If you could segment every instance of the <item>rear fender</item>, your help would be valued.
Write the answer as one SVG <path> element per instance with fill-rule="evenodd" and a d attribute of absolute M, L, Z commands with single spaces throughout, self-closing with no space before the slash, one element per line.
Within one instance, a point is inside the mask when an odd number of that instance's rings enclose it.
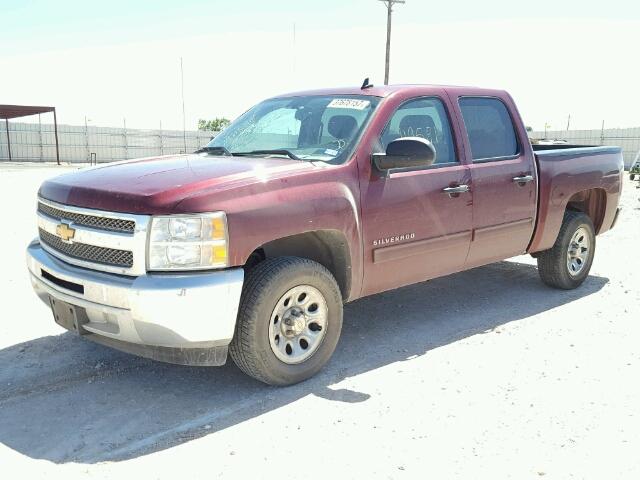
<path fill-rule="evenodd" d="M 610 229 L 614 220 L 621 193 L 623 163 L 620 148 L 603 147 L 595 149 L 572 149 L 564 151 L 549 151 L 542 155 L 536 154 L 539 172 L 539 208 L 536 227 L 528 252 L 533 253 L 549 249 L 555 242 L 567 209 L 583 211 L 591 217 L 598 235 Z"/>

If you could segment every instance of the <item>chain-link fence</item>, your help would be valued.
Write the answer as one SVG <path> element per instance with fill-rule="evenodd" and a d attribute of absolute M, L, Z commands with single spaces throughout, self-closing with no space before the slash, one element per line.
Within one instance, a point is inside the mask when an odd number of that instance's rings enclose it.
<path fill-rule="evenodd" d="M 58 132 L 61 162 L 109 162 L 142 157 L 192 152 L 204 145 L 215 136 L 216 132 L 167 130 L 147 130 L 103 127 L 59 125 Z M 564 140 L 570 143 L 586 145 L 610 145 L 622 147 L 627 169 L 640 150 L 640 127 L 638 128 L 592 130 L 533 131 L 529 134 L 532 139 Z M 9 122 L 9 129 L 12 161 L 56 161 L 54 132 L 53 125 L 47 124 Z M 0 129 L 0 161 L 9 161 L 6 132 Z"/>
<path fill-rule="evenodd" d="M 58 125 L 60 160 L 64 162 L 109 162 L 143 157 L 191 152 L 204 145 L 215 136 L 216 132 L 165 130 L 148 130 L 85 126 Z M 35 162 L 56 160 L 55 141 L 53 125 L 47 124 L 9 122 L 11 161 L 30 161 Z M 0 127 L 0 161 L 9 161 L 9 156 L 6 131 Z"/>

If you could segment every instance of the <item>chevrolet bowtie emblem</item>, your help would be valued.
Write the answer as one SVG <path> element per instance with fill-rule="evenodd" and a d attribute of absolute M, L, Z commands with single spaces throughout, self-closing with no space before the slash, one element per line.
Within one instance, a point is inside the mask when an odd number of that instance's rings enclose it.
<path fill-rule="evenodd" d="M 68 241 L 73 238 L 75 233 L 75 229 L 71 228 L 68 224 L 62 223 L 56 226 L 56 234 L 64 241 Z"/>

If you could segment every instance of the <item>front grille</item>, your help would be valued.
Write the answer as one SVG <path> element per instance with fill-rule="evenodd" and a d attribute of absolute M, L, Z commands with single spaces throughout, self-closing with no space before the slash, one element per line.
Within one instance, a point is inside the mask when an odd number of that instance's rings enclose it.
<path fill-rule="evenodd" d="M 104 230 L 128 233 L 134 233 L 136 223 L 132 220 L 128 220 L 84 214 L 66 211 L 48 205 L 38 201 L 38 211 L 53 218 L 61 220 L 68 220 L 78 225 L 82 225 Z"/>
<path fill-rule="evenodd" d="M 102 247 L 80 243 L 68 243 L 64 242 L 58 237 L 40 228 L 39 233 L 41 242 L 53 249 L 73 258 L 85 261 L 107 265 L 130 268 L 133 266 L 133 252 L 129 251 Z"/>

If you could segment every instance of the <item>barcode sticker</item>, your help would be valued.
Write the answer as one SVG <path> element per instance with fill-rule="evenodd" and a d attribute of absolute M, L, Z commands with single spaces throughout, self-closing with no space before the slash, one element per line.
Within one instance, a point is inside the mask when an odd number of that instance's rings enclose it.
<path fill-rule="evenodd" d="M 342 98 L 338 98 L 333 100 L 328 104 L 327 108 L 341 108 L 348 109 L 363 110 L 370 105 L 370 101 L 366 100 Z"/>

